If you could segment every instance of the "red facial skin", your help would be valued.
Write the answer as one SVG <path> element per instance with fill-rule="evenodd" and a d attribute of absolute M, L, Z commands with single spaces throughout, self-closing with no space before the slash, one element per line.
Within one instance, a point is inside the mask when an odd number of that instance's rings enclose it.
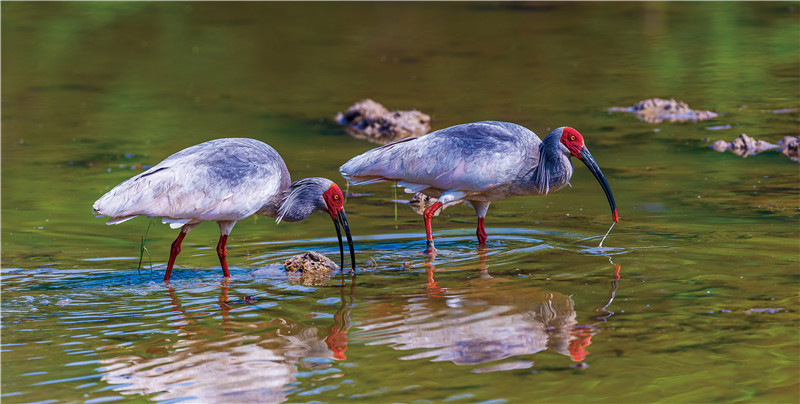
<path fill-rule="evenodd" d="M 581 150 L 585 148 L 583 136 L 576 130 L 570 127 L 565 127 L 562 132 L 561 143 L 565 145 L 572 155 L 580 159 L 582 158 L 581 154 Z"/>
<path fill-rule="evenodd" d="M 584 139 L 578 131 L 570 127 L 565 127 L 562 131 L 562 135 L 559 141 L 570 151 L 571 155 L 579 159 L 584 160 L 581 151 L 585 149 Z M 613 221 L 618 223 L 619 217 L 616 208 L 613 208 L 612 217 Z"/>
<path fill-rule="evenodd" d="M 323 197 L 328 207 L 328 212 L 335 221 L 337 218 L 337 213 L 343 209 L 344 196 L 340 189 L 336 184 L 332 184 L 328 190 L 323 193 Z"/>

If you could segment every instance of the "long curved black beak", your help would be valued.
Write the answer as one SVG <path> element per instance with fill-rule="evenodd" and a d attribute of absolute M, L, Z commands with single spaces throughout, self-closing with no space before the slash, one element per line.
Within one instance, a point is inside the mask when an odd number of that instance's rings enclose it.
<path fill-rule="evenodd" d="M 610 205 L 614 222 L 618 222 L 618 215 L 616 205 L 608 183 L 599 167 L 587 148 L 585 146 L 581 151 L 581 159 L 598 181 L 606 195 Z"/>
<path fill-rule="evenodd" d="M 352 271 L 355 271 L 356 264 L 355 259 L 354 248 L 347 218 L 343 208 L 337 212 L 337 217 L 333 219 L 333 221 L 335 226 L 340 247 L 341 267 L 343 271 L 344 265 L 344 254 L 343 243 L 341 235 L 340 224 L 344 227 L 345 233 L 349 246 L 350 253 L 351 257 Z"/>

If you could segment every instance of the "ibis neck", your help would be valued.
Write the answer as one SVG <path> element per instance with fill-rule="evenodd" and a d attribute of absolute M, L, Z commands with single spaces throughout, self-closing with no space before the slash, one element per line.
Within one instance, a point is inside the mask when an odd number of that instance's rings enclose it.
<path fill-rule="evenodd" d="M 256 214 L 277 218 L 279 214 L 282 203 L 288 195 L 290 191 L 286 189 L 285 191 L 275 196 L 261 207 Z"/>
<path fill-rule="evenodd" d="M 573 172 L 573 167 L 567 150 L 560 142 L 559 138 L 551 134 L 546 137 L 540 146 L 538 162 L 529 180 L 531 185 L 536 188 L 537 194 L 545 194 L 559 190 L 568 184 Z"/>
<path fill-rule="evenodd" d="M 325 183 L 317 180 L 316 178 L 309 178 L 295 182 L 280 203 L 277 217 L 279 221 L 296 222 L 304 220 L 317 210 L 327 210 L 322 194 L 325 190 Z M 328 180 L 320 179 L 329 182 Z"/>
<path fill-rule="evenodd" d="M 308 203 L 308 201 L 303 201 L 303 203 L 296 203 L 291 205 L 285 212 L 281 218 L 281 221 L 294 222 L 298 222 L 303 220 L 310 216 L 316 209 L 312 204 Z"/>

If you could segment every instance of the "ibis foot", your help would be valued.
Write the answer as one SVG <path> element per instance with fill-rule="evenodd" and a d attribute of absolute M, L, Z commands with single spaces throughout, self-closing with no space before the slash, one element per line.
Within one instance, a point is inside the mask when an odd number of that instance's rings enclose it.
<path fill-rule="evenodd" d="M 436 255 L 434 254 L 438 251 L 434 246 L 434 241 L 432 240 L 427 240 L 427 245 L 425 251 L 422 253 L 429 255 Z"/>

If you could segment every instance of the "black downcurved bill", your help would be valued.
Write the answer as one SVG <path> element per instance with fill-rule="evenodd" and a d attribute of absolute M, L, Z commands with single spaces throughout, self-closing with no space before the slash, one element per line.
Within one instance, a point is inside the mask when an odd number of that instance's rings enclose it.
<path fill-rule="evenodd" d="M 333 219 L 336 230 L 340 248 L 341 265 L 342 271 L 344 267 L 344 254 L 343 243 L 341 235 L 340 224 L 344 227 L 345 233 L 349 246 L 351 258 L 352 271 L 355 271 L 356 264 L 355 259 L 354 248 L 347 218 L 344 209 L 341 209 L 337 214 L 338 219 Z"/>
<path fill-rule="evenodd" d="M 616 205 L 608 183 L 599 167 L 588 149 L 585 146 L 581 151 L 581 159 L 598 181 L 603 189 L 609 202 L 612 212 L 612 217 L 614 222 L 618 222 L 618 215 Z"/>

